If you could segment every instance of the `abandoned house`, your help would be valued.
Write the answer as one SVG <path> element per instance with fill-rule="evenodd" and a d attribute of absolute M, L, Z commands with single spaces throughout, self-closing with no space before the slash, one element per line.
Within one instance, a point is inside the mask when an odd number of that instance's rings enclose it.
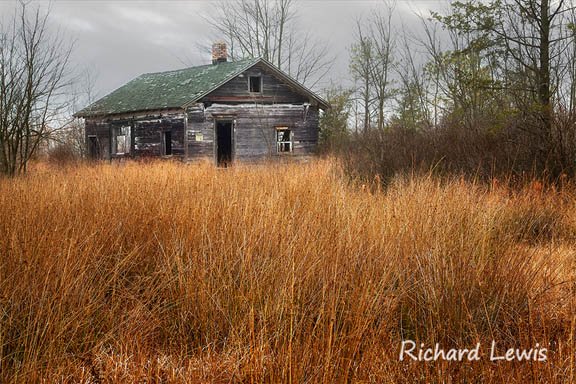
<path fill-rule="evenodd" d="M 319 110 L 328 108 L 327 102 L 264 59 L 256 58 L 233 62 L 227 61 L 227 52 L 225 43 L 215 43 L 212 48 L 212 64 L 166 72 L 145 74 L 138 77 L 74 115 L 85 119 L 87 149 L 90 157 L 96 159 L 150 156 L 172 156 L 186 159 L 209 158 L 219 165 L 225 165 L 237 160 L 259 159 L 274 156 L 298 156 L 313 154 L 317 148 L 319 123 Z"/>

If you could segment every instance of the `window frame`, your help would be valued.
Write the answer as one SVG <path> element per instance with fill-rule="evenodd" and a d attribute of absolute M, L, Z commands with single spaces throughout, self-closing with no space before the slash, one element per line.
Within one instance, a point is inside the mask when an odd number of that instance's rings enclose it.
<path fill-rule="evenodd" d="M 130 154 L 131 150 L 131 125 L 122 125 L 120 126 L 113 126 L 111 131 L 111 149 L 112 155 L 121 156 Z M 124 137 L 123 142 L 124 140 L 123 151 L 119 151 L 119 146 L 118 137 Z"/>
<path fill-rule="evenodd" d="M 254 94 L 262 94 L 263 90 L 263 79 L 261 75 L 251 75 L 253 76 L 248 76 L 248 89 L 249 93 Z M 258 80 L 258 91 L 253 91 L 253 86 L 252 88 L 253 80 L 251 79 L 255 79 L 257 78 Z"/>
<path fill-rule="evenodd" d="M 287 126 L 275 126 L 276 142 L 276 153 L 278 154 L 293 153 L 294 135 L 293 130 Z M 285 132 L 288 131 L 288 139 L 286 142 L 285 137 L 281 137 L 285 140 L 280 140 L 280 136 L 281 132 Z M 288 150 L 283 149 L 285 144 L 288 144 Z"/>

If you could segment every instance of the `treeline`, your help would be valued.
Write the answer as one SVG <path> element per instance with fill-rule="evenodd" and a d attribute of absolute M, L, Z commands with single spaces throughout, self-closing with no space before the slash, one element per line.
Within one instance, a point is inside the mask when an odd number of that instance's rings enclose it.
<path fill-rule="evenodd" d="M 355 84 L 349 89 L 336 87 L 328 91 L 327 96 L 333 107 L 323 117 L 321 132 L 325 150 L 338 152 L 351 172 L 372 178 L 376 174 L 385 178 L 399 172 L 417 169 L 472 175 L 482 177 L 544 177 L 552 180 L 576 176 L 576 158 L 575 113 L 576 109 L 576 10 L 572 1 L 498 0 L 489 2 L 479 1 L 452 2 L 448 12 L 435 12 L 419 17 L 419 33 L 413 33 L 406 28 L 395 24 L 397 11 L 393 3 L 386 3 L 369 17 L 357 21 L 355 42 L 350 50 L 350 72 Z"/>

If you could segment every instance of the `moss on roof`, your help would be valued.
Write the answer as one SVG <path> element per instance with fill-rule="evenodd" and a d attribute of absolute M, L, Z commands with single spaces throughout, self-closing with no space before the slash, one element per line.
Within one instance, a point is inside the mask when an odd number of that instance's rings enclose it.
<path fill-rule="evenodd" d="M 219 86 L 255 64 L 260 59 L 255 58 L 232 62 L 228 62 L 194 67 L 178 70 L 164 72 L 143 74 L 75 114 L 82 117 L 121 113 L 137 111 L 166 109 L 182 107 L 186 103 L 194 101 L 201 96 Z"/>

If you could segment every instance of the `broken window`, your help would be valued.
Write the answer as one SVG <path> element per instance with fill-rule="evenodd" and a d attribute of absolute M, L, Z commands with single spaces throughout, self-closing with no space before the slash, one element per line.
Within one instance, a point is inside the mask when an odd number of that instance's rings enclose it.
<path fill-rule="evenodd" d="M 262 89 L 262 80 L 261 76 L 250 76 L 249 79 L 249 91 L 252 93 L 260 93 Z"/>
<path fill-rule="evenodd" d="M 130 126 L 123 126 L 119 127 L 113 127 L 112 132 L 112 152 L 117 155 L 128 154 L 130 151 L 131 140 L 130 135 Z"/>
<path fill-rule="evenodd" d="M 276 135 L 277 151 L 278 153 L 287 152 L 292 152 L 292 146 L 293 140 L 292 135 L 292 131 L 286 127 L 276 127 Z"/>

